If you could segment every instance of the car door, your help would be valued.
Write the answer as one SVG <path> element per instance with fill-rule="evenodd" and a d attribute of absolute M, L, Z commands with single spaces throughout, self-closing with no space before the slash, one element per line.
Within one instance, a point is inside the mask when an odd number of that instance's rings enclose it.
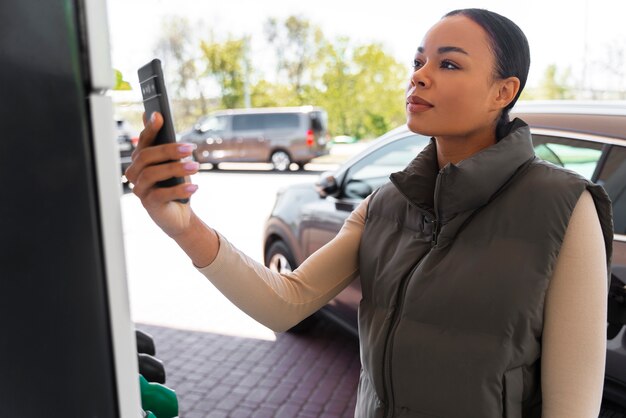
<path fill-rule="evenodd" d="M 233 123 L 231 147 L 231 154 L 233 157 L 233 161 L 240 161 L 253 162 L 264 161 L 260 152 L 265 140 L 264 135 L 264 120 L 267 115 L 261 114 L 242 114 L 233 116 Z"/>
<path fill-rule="evenodd" d="M 589 140 L 582 139 L 585 135 L 572 134 L 572 138 L 547 134 L 537 135 L 533 134 L 536 155 L 555 164 L 574 171 L 604 187 L 612 202 L 614 227 L 613 256 L 611 266 L 611 281 L 608 300 L 607 356 L 606 367 L 605 393 L 622 393 L 626 388 L 626 331 L 624 324 L 626 317 L 626 149 L 626 142 L 607 138 L 587 136 Z"/>
<path fill-rule="evenodd" d="M 558 134 L 552 134 L 545 131 L 541 133 L 533 133 L 533 144 L 536 155 L 540 158 L 556 165 L 573 171 L 592 181 L 598 176 L 596 172 L 603 153 L 604 143 L 600 141 L 582 140 L 584 139 L 566 137 Z"/>
<path fill-rule="evenodd" d="M 618 393 L 622 393 L 626 388 L 626 328 L 624 324 L 626 317 L 626 142 L 624 146 L 614 144 L 610 145 L 598 176 L 597 183 L 603 186 L 612 201 L 614 228 L 613 255 L 611 269 L 611 285 L 609 290 L 608 311 L 608 332 L 605 388 L 613 389 L 619 388 Z"/>
<path fill-rule="evenodd" d="M 336 236 L 345 220 L 356 207 L 372 192 L 389 181 L 389 175 L 405 168 L 429 142 L 429 138 L 411 133 L 405 134 L 374 150 L 344 170 L 340 176 L 340 193 L 335 197 L 329 197 L 308 205 L 303 210 L 303 219 L 307 221 L 301 223 L 307 256 L 311 254 Z M 351 329 L 356 330 L 357 311 L 361 298 L 360 280 L 355 280 L 326 306 L 325 313 L 331 315 L 340 322 L 345 324 Z"/>
<path fill-rule="evenodd" d="M 219 115 L 215 116 L 209 116 L 200 120 L 194 128 L 192 140 L 198 145 L 197 153 L 200 161 L 213 161 L 218 162 L 224 160 L 228 155 L 229 143 L 228 124 L 231 118 L 226 115 Z"/>

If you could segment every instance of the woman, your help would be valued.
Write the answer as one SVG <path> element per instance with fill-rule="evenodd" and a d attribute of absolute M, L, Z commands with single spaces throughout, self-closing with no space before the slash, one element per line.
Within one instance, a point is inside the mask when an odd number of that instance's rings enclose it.
<path fill-rule="evenodd" d="M 163 120 L 155 114 L 142 133 L 140 144 L 126 175 L 135 186 L 134 191 L 157 224 L 185 250 L 195 265 L 227 296 L 251 316 L 275 330 L 285 330 L 318 309 L 359 276 L 364 295 L 358 312 L 362 367 L 356 413 L 357 417 L 597 417 L 602 394 L 606 336 L 607 270 L 612 235 L 610 204 L 603 190 L 580 177 L 535 158 L 528 128 L 520 119 L 509 123 L 508 116 L 526 81 L 530 61 L 527 40 L 519 28 L 508 19 L 486 10 L 469 9 L 451 12 L 429 30 L 418 50 L 406 96 L 407 124 L 412 131 L 433 137 L 430 144 L 402 171 L 391 175 L 391 181 L 372 194 L 352 213 L 335 239 L 311 256 L 293 273 L 282 275 L 270 271 L 235 249 L 226 239 L 204 224 L 189 207 L 171 201 L 191 196 L 197 188 L 189 183 L 169 189 L 154 188 L 155 181 L 196 173 L 197 163 L 159 163 L 191 155 L 192 146 L 177 144 L 148 148 Z"/>

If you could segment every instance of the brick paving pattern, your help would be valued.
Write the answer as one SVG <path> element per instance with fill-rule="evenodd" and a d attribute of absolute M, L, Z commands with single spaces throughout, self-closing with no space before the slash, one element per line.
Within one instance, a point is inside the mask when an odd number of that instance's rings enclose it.
<path fill-rule="evenodd" d="M 137 324 L 137 328 L 149 333 L 154 337 L 156 348 L 156 357 L 164 362 L 167 378 L 166 385 L 176 391 L 179 399 L 181 418 L 245 418 L 250 417 L 275 418 L 353 417 L 360 366 L 358 340 L 332 324 L 322 319 L 307 335 L 277 334 L 276 341 L 270 341 L 175 329 L 142 324 Z"/>

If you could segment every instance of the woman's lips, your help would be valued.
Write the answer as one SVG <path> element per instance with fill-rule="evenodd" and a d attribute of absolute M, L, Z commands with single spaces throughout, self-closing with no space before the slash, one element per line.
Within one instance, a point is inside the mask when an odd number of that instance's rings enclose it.
<path fill-rule="evenodd" d="M 419 104 L 407 103 L 407 110 L 411 113 L 419 113 L 424 112 L 433 108 L 433 106 L 429 105 Z"/>
<path fill-rule="evenodd" d="M 408 112 L 413 113 L 420 113 L 429 110 L 434 107 L 432 104 L 418 96 L 407 96 L 407 108 Z"/>

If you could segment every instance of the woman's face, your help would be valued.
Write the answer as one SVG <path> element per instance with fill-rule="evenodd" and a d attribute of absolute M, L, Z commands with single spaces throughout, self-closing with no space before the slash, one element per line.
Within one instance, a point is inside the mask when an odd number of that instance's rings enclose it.
<path fill-rule="evenodd" d="M 432 27 L 425 37 L 415 56 L 414 70 L 407 89 L 406 98 L 407 125 L 411 131 L 429 136 L 444 137 L 467 137 L 487 129 L 495 129 L 494 124 L 500 114 L 501 107 L 494 103 L 494 97 L 498 95 L 498 84 L 494 78 L 494 57 L 491 51 L 488 35 L 478 24 L 466 17 L 457 15 L 445 18 Z"/>

